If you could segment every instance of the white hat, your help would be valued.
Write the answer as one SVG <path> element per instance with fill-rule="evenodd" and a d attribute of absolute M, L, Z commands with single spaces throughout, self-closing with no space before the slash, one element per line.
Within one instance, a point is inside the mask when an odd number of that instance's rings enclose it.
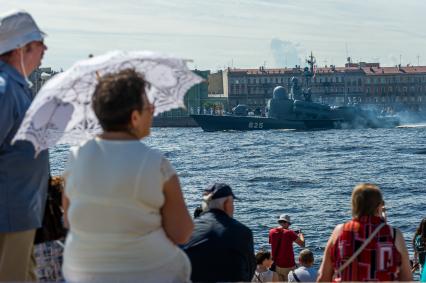
<path fill-rule="evenodd" d="M 36 23 L 30 14 L 24 11 L 18 11 L 14 10 L 0 16 L 0 54 L 3 54 L 7 52 L 24 46 L 28 43 L 34 41 L 42 41 L 46 35 L 46 34 L 39 29 Z"/>
<path fill-rule="evenodd" d="M 290 224 L 291 224 L 291 220 L 289 215 L 283 214 L 281 215 L 280 216 L 278 220 L 278 222 L 284 221 Z"/>

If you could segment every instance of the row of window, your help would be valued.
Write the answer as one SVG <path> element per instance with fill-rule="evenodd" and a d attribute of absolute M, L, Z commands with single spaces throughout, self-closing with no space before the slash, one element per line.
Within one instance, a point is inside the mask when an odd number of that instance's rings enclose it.
<path fill-rule="evenodd" d="M 426 82 L 426 76 L 422 76 L 418 75 L 414 76 L 410 75 L 402 75 L 396 76 L 376 77 L 372 78 L 366 77 L 365 82 L 366 84 L 393 83 L 419 83 Z M 276 83 L 291 83 L 292 76 L 288 77 L 269 77 L 247 78 L 231 78 L 229 81 L 230 85 L 237 84 L 235 85 L 244 84 L 253 84 Z M 317 75 L 311 78 L 311 83 L 341 83 L 345 82 L 350 85 L 356 85 L 360 86 L 363 82 L 362 78 L 348 78 L 346 79 L 342 76 L 319 76 Z M 299 81 L 303 80 L 302 78 L 298 77 Z"/>
<path fill-rule="evenodd" d="M 366 88 L 358 87 L 348 87 L 346 92 L 364 92 L 364 88 L 366 93 L 371 93 L 396 92 L 426 92 L 426 85 L 408 86 L 394 86 L 389 86 L 364 87 Z M 255 93 L 259 94 L 272 93 L 273 88 L 264 88 L 259 86 L 255 87 L 249 87 L 244 85 L 238 86 L 234 85 L 231 89 L 230 94 L 236 94 Z M 311 91 L 314 93 L 344 93 L 344 87 L 328 86 L 323 87 L 313 86 Z"/>
<path fill-rule="evenodd" d="M 366 78 L 366 84 L 374 84 L 383 83 L 381 84 L 390 83 L 417 83 L 426 82 L 426 76 L 414 76 L 406 75 L 404 76 L 388 76 L 384 77 Z"/>

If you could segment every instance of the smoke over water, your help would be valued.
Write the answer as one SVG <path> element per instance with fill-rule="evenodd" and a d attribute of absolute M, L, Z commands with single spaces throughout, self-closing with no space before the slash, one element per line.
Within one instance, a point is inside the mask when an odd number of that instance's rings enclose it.
<path fill-rule="evenodd" d="M 410 111 L 401 111 L 396 114 L 396 115 L 400 120 L 401 127 L 425 127 L 426 125 L 426 113 L 418 113 Z"/>
<path fill-rule="evenodd" d="M 301 65 L 302 60 L 299 54 L 300 46 L 289 41 L 284 41 L 274 37 L 271 41 L 270 46 L 275 63 L 276 67 L 293 67 L 296 65 Z"/>

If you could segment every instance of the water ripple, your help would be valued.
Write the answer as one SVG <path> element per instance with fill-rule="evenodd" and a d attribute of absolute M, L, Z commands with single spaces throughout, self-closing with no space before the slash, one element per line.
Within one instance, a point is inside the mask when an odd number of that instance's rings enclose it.
<path fill-rule="evenodd" d="M 197 128 L 184 129 L 153 129 L 151 137 L 146 140 L 147 144 L 164 152 L 179 173 L 186 200 L 191 211 L 199 204 L 202 190 L 209 184 L 216 181 L 227 182 L 234 188 L 235 194 L 242 199 L 235 203 L 235 217 L 247 225 L 253 230 L 256 248 L 268 247 L 268 230 L 277 225 L 276 220 L 281 213 L 290 214 L 293 220 L 293 227 L 302 229 L 306 235 L 307 246 L 313 250 L 317 259 L 321 258 L 323 249 L 334 226 L 351 218 L 350 197 L 353 186 L 360 182 L 373 182 L 382 187 L 388 210 L 388 221 L 402 230 L 408 243 L 421 217 L 425 217 L 426 189 L 425 173 L 426 149 L 426 128 L 414 128 L 316 131 L 312 132 L 294 131 L 226 132 L 206 133 Z M 69 147 L 64 145 L 51 150 L 52 169 L 54 174 L 61 173 L 64 169 Z M 411 253 L 413 248 L 408 244 Z"/>

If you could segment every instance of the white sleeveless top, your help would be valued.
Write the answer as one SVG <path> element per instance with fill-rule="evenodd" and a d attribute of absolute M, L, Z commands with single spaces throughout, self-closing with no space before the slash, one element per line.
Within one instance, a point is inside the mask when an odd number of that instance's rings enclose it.
<path fill-rule="evenodd" d="M 112 141 L 95 138 L 76 148 L 72 148 L 67 167 L 64 174 L 66 178 L 66 194 L 70 200 L 68 215 L 70 229 L 66 242 L 64 254 L 64 269 L 82 272 L 144 272 L 161 267 L 177 260 L 186 260 L 184 253 L 168 239 L 161 225 L 161 218 L 160 209 L 164 203 L 163 184 L 177 173 L 161 153 L 146 146 L 140 141 Z"/>

